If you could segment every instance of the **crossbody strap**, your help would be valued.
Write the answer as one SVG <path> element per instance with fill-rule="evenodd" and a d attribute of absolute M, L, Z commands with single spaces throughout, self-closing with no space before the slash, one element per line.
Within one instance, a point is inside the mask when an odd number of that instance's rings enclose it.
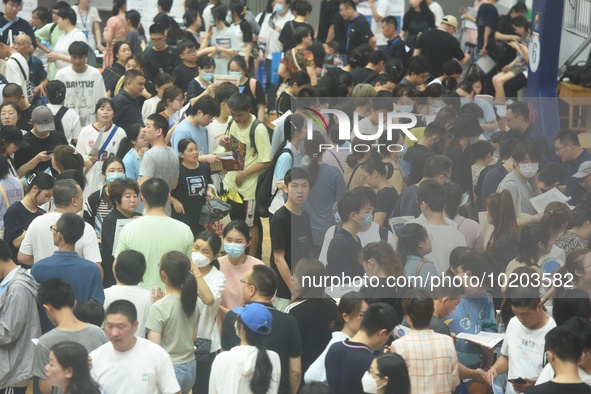
<path fill-rule="evenodd" d="M 10 205 L 10 202 L 6 192 L 5 189 L 1 183 L 0 186 L 0 193 L 1 193 L 6 206 L 7 209 Z"/>

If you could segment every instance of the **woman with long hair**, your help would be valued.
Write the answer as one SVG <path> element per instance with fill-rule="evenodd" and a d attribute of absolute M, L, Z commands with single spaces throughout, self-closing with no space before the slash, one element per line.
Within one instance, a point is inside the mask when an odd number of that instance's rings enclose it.
<path fill-rule="evenodd" d="M 208 163 L 199 161 L 199 150 L 195 142 L 189 138 L 184 138 L 178 142 L 179 158 L 180 162 L 178 184 L 176 188 L 171 191 L 170 202 L 173 207 L 171 217 L 188 225 L 195 236 L 205 229 L 199 222 L 200 215 L 203 205 L 215 196 L 215 190 L 211 176 L 211 170 Z"/>
<path fill-rule="evenodd" d="M 398 236 L 398 241 L 396 251 L 404 266 L 404 273 L 407 277 L 416 276 L 420 276 L 424 279 L 430 276 L 438 276 L 439 274 L 436 269 L 433 262 L 426 260 L 424 257 L 432 251 L 432 247 L 431 238 L 426 229 L 421 225 L 417 223 L 409 223 L 404 226 Z"/>
<path fill-rule="evenodd" d="M 566 259 L 566 255 L 565 251 L 556 245 L 558 237 L 571 227 L 574 217 L 572 210 L 564 203 L 558 202 L 552 202 L 547 205 L 542 216 L 541 223 L 546 223 L 550 225 L 552 229 L 552 237 L 555 241 L 552 246 L 551 251 L 538 262 L 539 267 L 542 268 L 542 272 L 552 273 L 560 267 L 563 266 Z"/>
<path fill-rule="evenodd" d="M 58 343 L 51 348 L 49 355 L 49 362 L 45 367 L 46 380 L 52 386 L 60 388 L 61 393 L 66 394 L 77 394 L 81 393 L 88 394 L 100 394 L 101 392 L 97 383 L 92 380 L 88 363 L 88 352 L 85 347 L 78 343 L 65 341 Z"/>
<path fill-rule="evenodd" d="M 306 383 L 314 381 L 326 381 L 325 357 L 332 344 L 343 341 L 352 337 L 359 331 L 361 321 L 368 306 L 367 301 L 356 292 L 348 292 L 339 299 L 337 317 L 331 324 L 330 328 L 332 331 L 332 337 L 323 351 L 310 366 L 303 377 Z"/>
<path fill-rule="evenodd" d="M 126 131 L 113 123 L 113 119 L 116 111 L 115 106 L 112 100 L 108 98 L 100 98 L 95 107 L 96 122 L 83 128 L 81 131 L 77 142 L 76 149 L 81 155 L 90 157 L 93 164 L 85 174 L 88 182 L 88 186 L 85 190 L 85 197 L 100 189 L 104 184 L 105 178 L 101 171 L 102 165 L 106 159 L 115 156 L 119 147 L 121 140 L 126 137 Z"/>
<path fill-rule="evenodd" d="M 410 6 L 406 13 L 403 15 L 401 36 L 405 41 L 406 45 L 412 50 L 415 46 L 415 41 L 419 34 L 429 29 L 436 29 L 435 21 L 435 17 L 432 11 L 430 10 L 426 0 L 410 0 L 409 4 Z"/>
<path fill-rule="evenodd" d="M 11 205 L 6 211 L 4 215 L 4 239 L 8 244 L 11 250 L 14 261 L 17 261 L 17 254 L 30 223 L 37 217 L 45 213 L 45 211 L 38 207 L 45 204 L 51 200 L 54 181 L 52 176 L 45 173 L 30 173 L 26 179 L 25 195 L 21 200 Z"/>
<path fill-rule="evenodd" d="M 170 354 L 177 379 L 181 388 L 181 393 L 186 394 L 190 392 L 195 381 L 196 369 L 196 363 L 194 351 L 194 339 L 196 335 L 199 315 L 196 309 L 198 296 L 196 276 L 202 276 L 197 268 L 182 252 L 172 251 L 163 255 L 160 264 L 160 276 L 166 287 L 166 295 L 152 305 L 148 314 L 146 325 L 149 340 L 161 346 Z"/>
<path fill-rule="evenodd" d="M 236 2 L 231 2 L 229 7 L 231 12 L 232 23 L 230 27 L 233 39 L 231 41 L 231 49 L 237 52 L 237 55 L 243 57 L 247 66 L 243 70 L 251 75 L 254 75 L 254 60 L 252 57 L 252 50 L 254 45 L 252 28 L 248 21 L 246 21 L 245 16 L 248 10 L 245 3 L 241 1 L 234 1 Z"/>
<path fill-rule="evenodd" d="M 117 157 L 122 158 L 126 172 L 126 177 L 136 180 L 139 180 L 139 168 L 144 154 L 148 147 L 148 143 L 142 134 L 140 134 L 142 127 L 138 124 L 133 124 L 126 132 L 127 137 L 121 140 L 119 149 L 116 155 Z"/>
<path fill-rule="evenodd" d="M 393 144 L 397 144 L 403 147 L 400 151 L 391 151 L 387 149 L 381 152 L 382 154 L 382 160 L 387 166 L 391 164 L 392 168 L 391 174 L 388 177 L 388 182 L 396 191 L 400 195 L 406 186 L 405 179 L 410 171 L 410 165 L 402 157 L 405 153 L 407 149 L 405 142 L 405 134 L 400 132 L 397 130 L 392 130 L 392 139 L 388 141 L 388 133 L 382 133 L 378 141 L 378 144 L 383 144 L 386 146 Z"/>
<path fill-rule="evenodd" d="M 460 214 L 459 210 L 464 194 L 459 184 L 455 182 L 449 182 L 442 185 L 446 198 L 446 203 L 444 211 L 445 215 L 454 222 L 456 223 L 458 231 L 460 231 L 465 238 L 467 246 L 479 252 L 484 251 L 484 239 L 480 225 L 475 221 Z"/>
<path fill-rule="evenodd" d="M 487 201 L 487 218 L 488 222 L 492 227 L 492 232 L 486 245 L 486 251 L 494 257 L 498 262 L 502 271 L 506 268 L 508 263 L 518 255 L 519 251 L 519 238 L 520 234 L 513 202 L 512 197 L 509 191 L 505 190 L 499 193 L 496 193 L 490 196 Z"/>
<path fill-rule="evenodd" d="M 591 207 L 588 203 L 582 202 L 572 211 L 573 215 L 572 225 L 570 229 L 562 233 L 558 238 L 555 245 L 563 250 L 567 256 L 572 250 L 579 249 L 587 249 L 589 246 L 589 241 L 591 238 Z"/>
<path fill-rule="evenodd" d="M 113 93 L 120 78 L 124 76 L 125 72 L 125 66 L 128 60 L 132 55 L 130 45 L 124 41 L 117 41 L 113 46 L 114 61 L 111 66 L 103 69 L 102 75 L 107 93 L 107 96 L 114 97 Z"/>
<path fill-rule="evenodd" d="M 84 173 L 85 161 L 81 154 L 76 151 L 72 146 L 68 145 L 59 145 L 54 148 L 53 153 L 51 159 L 51 164 L 53 169 L 59 174 L 66 170 L 73 169 Z"/>
<path fill-rule="evenodd" d="M 323 152 L 320 148 L 325 142 L 320 132 L 315 131 L 311 140 L 306 139 L 304 142 L 304 152 L 307 157 L 305 166 L 310 176 L 310 190 L 308 198 L 302 207 L 309 213 L 313 239 L 313 257 L 317 257 L 320 252 L 326 231 L 335 223 L 333 211 L 333 206 L 346 192 L 345 182 L 342 174 L 338 168 L 322 163 Z"/>
<path fill-rule="evenodd" d="M 226 16 L 228 12 L 228 6 L 221 4 L 217 4 L 211 8 L 211 16 L 213 19 L 213 25 L 210 45 L 215 45 L 217 49 L 212 56 L 215 59 L 216 69 L 214 73 L 218 75 L 224 75 L 227 73 L 229 61 L 237 52 L 232 51 L 231 47 L 232 35 L 232 31 L 226 24 Z"/>
<path fill-rule="evenodd" d="M 541 258 L 550 252 L 556 238 L 553 234 L 551 225 L 544 223 L 533 223 L 535 224 L 525 226 L 521 231 L 520 237 L 519 252 L 518 256 L 507 265 L 505 272 L 508 278 L 519 267 L 527 266 L 532 268 L 541 275 L 542 271 L 538 265 Z"/>
<path fill-rule="evenodd" d="M 244 393 L 278 393 L 281 371 L 281 366 L 279 357 L 276 352 L 265 349 L 265 339 L 271 331 L 272 325 L 272 316 L 270 311 L 262 304 L 254 302 L 242 307 L 237 307 L 232 310 L 238 315 L 235 324 L 236 335 L 240 338 L 240 345 L 234 347 L 229 351 L 220 353 L 213 362 L 210 378 L 209 389 L 209 394 Z"/>
<path fill-rule="evenodd" d="M 378 158 L 372 158 L 362 164 L 361 171 L 368 186 L 375 190 L 377 195 L 376 204 L 373 211 L 373 222 L 383 227 L 389 227 L 388 220 L 393 214 L 399 196 L 395 188 L 391 186 L 388 180 L 391 176 L 393 172 L 393 166 L 389 163 L 385 163 Z"/>
<path fill-rule="evenodd" d="M 179 111 L 182 109 L 183 105 L 184 97 L 184 91 L 175 85 L 168 87 L 164 90 L 161 101 L 157 105 L 156 112 L 164 116 L 167 120 L 169 124 L 169 127 L 171 127 L 177 123 L 180 119 L 180 115 Z"/>
<path fill-rule="evenodd" d="M 19 150 L 22 148 L 28 147 L 29 145 L 24 139 L 22 131 L 18 127 L 14 126 L 7 125 L 0 128 L 0 154 L 5 155 L 8 159 L 9 164 L 10 168 L 10 172 L 13 176 L 18 177 L 18 175 L 11 157 Z"/>
<path fill-rule="evenodd" d="M 127 7 L 127 0 L 113 0 L 113 16 L 108 19 L 103 33 L 103 37 L 107 45 L 103 60 L 103 68 L 107 68 L 112 65 L 114 57 L 114 44 L 118 41 L 125 41 L 127 33 L 126 11 Z"/>
<path fill-rule="evenodd" d="M 106 49 L 102 44 L 102 36 L 100 28 L 100 22 L 102 22 L 97 8 L 90 6 L 91 0 L 79 0 L 77 5 L 72 6 L 77 15 L 76 27 L 82 31 L 86 36 L 90 47 L 93 51 L 98 50 L 103 53 Z"/>
<path fill-rule="evenodd" d="M 10 163 L 8 157 L 5 155 L 0 155 L 0 231 L 3 235 L 5 228 L 3 216 L 10 206 L 24 198 L 23 186 L 18 178 L 13 175 L 12 176 Z"/>
<path fill-rule="evenodd" d="M 383 353 L 373 360 L 368 371 L 367 370 L 361 380 L 364 392 L 368 393 L 387 394 L 411 394 L 411 388 L 409 372 L 405 361 L 398 353 Z"/>
<path fill-rule="evenodd" d="M 216 234 L 210 231 L 203 231 L 197 235 L 193 246 L 192 261 L 199 269 L 203 276 L 205 282 L 211 291 L 213 296 L 213 301 L 210 305 L 206 304 L 199 298 L 197 302 L 197 306 L 199 313 L 197 340 L 202 339 L 211 341 L 209 348 L 209 354 L 203 357 L 197 358 L 197 370 L 196 379 L 193 388 L 193 393 L 208 393 L 209 389 L 209 378 L 212 364 L 221 347 L 221 338 L 217 323 L 218 310 L 222 300 L 222 293 L 225 288 L 226 277 L 219 269 L 219 262 L 217 261 L 221 248 L 222 242 L 220 237 Z"/>
<path fill-rule="evenodd" d="M 145 32 L 141 23 L 141 16 L 139 12 L 135 10 L 126 11 L 125 17 L 127 25 L 127 32 L 125 40 L 129 45 L 131 50 L 132 55 L 141 55 L 145 49 L 147 44 L 145 36 Z"/>
<path fill-rule="evenodd" d="M 266 99 L 264 89 L 258 80 L 249 76 L 249 68 L 245 59 L 242 55 L 236 55 L 230 61 L 228 67 L 228 74 L 232 76 L 239 77 L 238 87 L 240 92 L 250 97 L 251 101 L 251 113 L 256 116 L 259 121 L 265 122 Z"/>
<path fill-rule="evenodd" d="M 302 350 L 301 359 L 301 365 L 302 371 L 306 371 L 311 364 L 320 356 L 331 338 L 331 324 L 337 317 L 337 307 L 334 301 L 326 295 L 324 287 L 314 285 L 327 276 L 326 266 L 316 259 L 302 259 L 297 262 L 293 271 L 292 292 L 295 301 L 286 308 L 285 312 L 295 317 L 300 333 Z"/>
<path fill-rule="evenodd" d="M 568 254 L 566 258 L 565 265 L 558 270 L 562 277 L 563 288 L 556 290 L 564 291 L 568 291 L 572 288 L 576 288 L 584 290 L 587 294 L 591 296 L 591 268 L 591 251 L 588 249 L 575 249 Z"/>

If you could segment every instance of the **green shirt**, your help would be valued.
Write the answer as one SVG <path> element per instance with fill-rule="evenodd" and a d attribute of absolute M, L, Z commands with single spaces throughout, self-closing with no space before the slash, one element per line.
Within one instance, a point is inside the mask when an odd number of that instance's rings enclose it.
<path fill-rule="evenodd" d="M 123 228 L 120 233 L 114 256 L 118 256 L 122 251 L 129 250 L 135 250 L 144 254 L 146 261 L 146 271 L 139 286 L 150 291 L 155 287 L 159 287 L 164 290 L 164 285 L 160 278 L 158 266 L 163 255 L 168 252 L 173 251 L 178 251 L 185 254 L 189 259 L 191 258 L 193 243 L 193 235 L 191 229 L 185 224 L 169 217 L 157 216 L 144 216 L 133 220 L 127 224 Z"/>
<path fill-rule="evenodd" d="M 188 317 L 183 310 L 180 296 L 176 295 L 166 295 L 151 306 L 146 323 L 146 328 L 150 331 L 156 332 L 161 334 L 161 345 L 171 357 L 173 364 L 181 364 L 189 362 L 195 359 L 194 350 L 194 330 L 199 318 L 199 313 L 196 307 L 192 315 Z"/>
<path fill-rule="evenodd" d="M 54 24 L 52 23 L 48 23 L 40 29 L 35 31 L 35 37 L 40 41 L 46 41 L 50 42 L 52 47 L 54 47 L 59 39 L 59 38 L 65 33 L 56 26 L 51 32 L 51 29 Z M 57 73 L 55 62 L 48 62 L 48 70 L 47 77 L 49 81 L 55 80 L 56 71 Z"/>

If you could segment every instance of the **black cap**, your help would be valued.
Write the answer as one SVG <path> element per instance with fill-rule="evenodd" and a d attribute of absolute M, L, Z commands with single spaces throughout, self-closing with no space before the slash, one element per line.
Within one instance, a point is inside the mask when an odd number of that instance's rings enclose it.
<path fill-rule="evenodd" d="M 480 125 L 477 117 L 471 114 L 462 114 L 457 117 L 455 122 L 451 131 L 455 136 L 456 138 L 475 137 L 480 136 L 484 131 Z"/>
<path fill-rule="evenodd" d="M 9 125 L 5 125 L 0 130 L 0 138 L 12 142 L 20 148 L 26 148 L 30 145 L 24 140 L 23 134 L 21 129 L 15 126 Z"/>

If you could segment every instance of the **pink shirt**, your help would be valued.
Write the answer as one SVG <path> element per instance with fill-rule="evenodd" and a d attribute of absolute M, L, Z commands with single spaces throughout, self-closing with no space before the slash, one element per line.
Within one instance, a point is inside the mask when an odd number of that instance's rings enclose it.
<path fill-rule="evenodd" d="M 113 48 L 115 42 L 120 41 L 125 41 L 126 35 L 126 24 L 125 15 L 118 14 L 120 15 L 113 16 L 108 19 L 105 29 L 105 32 L 110 31 L 113 35 L 113 40 L 107 43 L 106 51 L 103 58 L 103 69 L 105 69 L 113 64 L 114 59 Z"/>
<path fill-rule="evenodd" d="M 222 293 L 222 298 L 221 305 L 229 309 L 239 306 L 244 306 L 240 280 L 246 277 L 254 265 L 264 264 L 262 261 L 251 256 L 247 256 L 246 261 L 241 265 L 235 266 L 230 263 L 227 256 L 224 256 L 217 259 L 220 264 L 220 270 L 226 277 L 226 286 Z"/>

